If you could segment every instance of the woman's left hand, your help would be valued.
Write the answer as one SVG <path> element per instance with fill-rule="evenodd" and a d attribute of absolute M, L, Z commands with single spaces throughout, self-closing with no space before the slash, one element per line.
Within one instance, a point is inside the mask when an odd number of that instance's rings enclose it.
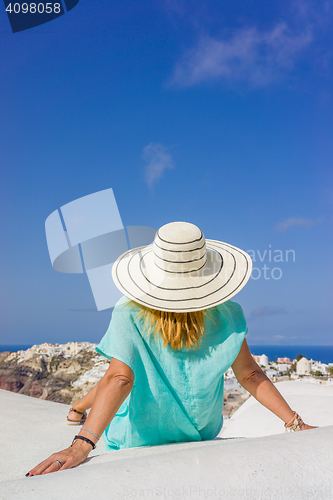
<path fill-rule="evenodd" d="M 55 472 L 62 470 L 69 469 L 77 466 L 85 461 L 88 455 L 91 450 L 91 446 L 89 444 L 83 443 L 82 444 L 76 441 L 73 446 L 69 447 L 66 449 L 57 453 L 51 455 L 50 457 L 43 461 L 25 475 L 28 477 Z M 59 461 L 61 464 L 60 466 Z"/>

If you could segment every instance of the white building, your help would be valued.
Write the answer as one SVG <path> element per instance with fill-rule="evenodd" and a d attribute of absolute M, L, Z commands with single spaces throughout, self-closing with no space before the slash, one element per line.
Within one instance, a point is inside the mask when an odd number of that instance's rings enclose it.
<path fill-rule="evenodd" d="M 290 370 L 291 364 L 292 363 L 278 363 L 276 367 L 276 368 L 279 373 L 283 373 L 288 371 L 289 368 Z"/>
<path fill-rule="evenodd" d="M 313 372 L 318 371 L 319 371 L 323 374 L 329 373 L 328 372 L 328 365 L 319 361 L 312 361 L 311 365 L 311 369 Z"/>
<path fill-rule="evenodd" d="M 274 369 L 270 368 L 265 371 L 265 373 L 267 376 L 267 377 L 271 379 L 279 376 L 278 371 Z"/>
<path fill-rule="evenodd" d="M 264 368 L 268 368 L 269 364 L 268 366 L 268 357 L 264 354 L 263 353 L 260 357 L 259 365 L 262 365 L 266 367 Z"/>
<path fill-rule="evenodd" d="M 311 361 L 307 360 L 307 358 L 303 357 L 297 362 L 297 366 L 296 371 L 297 375 L 301 375 L 310 374 L 311 368 Z"/>

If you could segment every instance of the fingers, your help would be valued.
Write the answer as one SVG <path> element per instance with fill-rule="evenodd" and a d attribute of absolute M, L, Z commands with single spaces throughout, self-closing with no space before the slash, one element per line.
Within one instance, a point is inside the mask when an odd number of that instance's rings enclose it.
<path fill-rule="evenodd" d="M 55 472 L 61 469 L 66 461 L 68 454 L 68 450 L 64 450 L 61 452 L 53 454 L 45 460 L 43 461 L 35 467 L 28 473 L 27 477 L 34 476 L 42 474 L 51 472 Z M 57 461 L 58 460 L 61 464 L 61 466 Z"/>
<path fill-rule="evenodd" d="M 42 474 L 46 474 L 59 471 L 62 467 L 62 463 L 61 465 L 56 461 L 55 461 L 46 469 L 42 472 Z"/>
<path fill-rule="evenodd" d="M 304 423 L 303 423 L 301 427 L 302 432 L 303 430 L 307 430 L 311 429 L 318 428 L 318 426 L 310 426 Z"/>
<path fill-rule="evenodd" d="M 62 464 L 62 467 L 58 470 L 64 470 L 72 468 L 83 462 L 77 459 L 73 459 L 75 458 L 71 457 Z"/>
<path fill-rule="evenodd" d="M 83 462 L 87 458 L 87 453 L 81 449 L 75 449 L 71 447 L 61 452 L 52 455 L 47 459 L 42 462 L 26 474 L 26 477 L 28 477 L 55 472 L 62 470 L 69 469 L 78 465 Z"/>
<path fill-rule="evenodd" d="M 59 470 L 59 465 L 55 462 L 56 460 L 55 455 L 52 455 L 43 461 L 35 467 L 30 471 L 29 470 L 28 476 L 33 476 L 41 474 L 46 470 L 53 464 L 55 463 L 57 464 Z"/>

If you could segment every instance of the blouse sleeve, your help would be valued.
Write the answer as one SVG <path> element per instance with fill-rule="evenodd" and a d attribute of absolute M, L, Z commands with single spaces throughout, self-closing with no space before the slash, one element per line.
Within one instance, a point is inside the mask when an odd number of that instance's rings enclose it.
<path fill-rule="evenodd" d="M 117 359 L 128 365 L 135 373 L 135 367 L 138 354 L 137 341 L 138 343 L 138 332 L 134 320 L 131 307 L 119 301 L 114 308 L 109 326 L 107 331 L 97 347 L 95 349 L 98 353 L 110 360 L 113 358 Z"/>
<path fill-rule="evenodd" d="M 245 317 L 241 306 L 237 303 L 229 300 L 218 307 L 220 315 L 227 321 L 224 325 L 223 349 L 223 370 L 226 371 L 232 364 L 238 355 L 244 340 L 248 334 L 248 329 Z"/>
<path fill-rule="evenodd" d="M 241 306 L 237 303 L 230 300 L 229 299 L 228 304 L 229 312 L 231 316 L 234 327 L 234 331 L 240 334 L 241 342 L 242 342 L 247 335 L 248 333 L 248 328 L 245 316 Z"/>

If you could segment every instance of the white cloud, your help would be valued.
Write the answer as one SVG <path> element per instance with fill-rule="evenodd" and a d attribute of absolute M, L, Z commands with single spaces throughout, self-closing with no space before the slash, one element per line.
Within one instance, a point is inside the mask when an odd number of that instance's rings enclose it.
<path fill-rule="evenodd" d="M 323 218 L 314 219 L 304 218 L 300 218 L 292 217 L 280 222 L 276 225 L 276 229 L 279 231 L 283 232 L 287 230 L 291 227 L 297 226 L 301 226 L 306 228 L 310 228 L 323 222 Z"/>
<path fill-rule="evenodd" d="M 265 307 L 258 308 L 252 311 L 251 316 L 252 319 L 259 317 L 265 316 L 269 316 L 281 314 L 287 313 L 286 312 L 285 308 L 277 307 L 273 307 L 263 306 Z"/>
<path fill-rule="evenodd" d="M 165 170 L 174 168 L 174 163 L 170 154 L 167 147 L 162 144 L 158 143 L 149 143 L 143 150 L 143 158 L 147 163 L 145 170 L 145 176 L 149 187 L 152 187 L 155 182 L 160 178 L 161 178 Z"/>
<path fill-rule="evenodd" d="M 200 83 L 221 80 L 232 82 L 239 81 L 246 81 L 253 87 L 263 87 L 281 78 L 284 74 L 292 69 L 303 51 L 307 48 L 312 41 L 312 34 L 309 27 L 298 34 L 292 32 L 285 23 L 281 22 L 269 31 L 261 32 L 256 28 L 245 28 L 237 31 L 228 39 L 207 37 L 202 37 L 196 47 L 187 51 L 176 65 L 172 77 L 168 83 L 172 86 L 185 87 L 190 87 Z"/>

